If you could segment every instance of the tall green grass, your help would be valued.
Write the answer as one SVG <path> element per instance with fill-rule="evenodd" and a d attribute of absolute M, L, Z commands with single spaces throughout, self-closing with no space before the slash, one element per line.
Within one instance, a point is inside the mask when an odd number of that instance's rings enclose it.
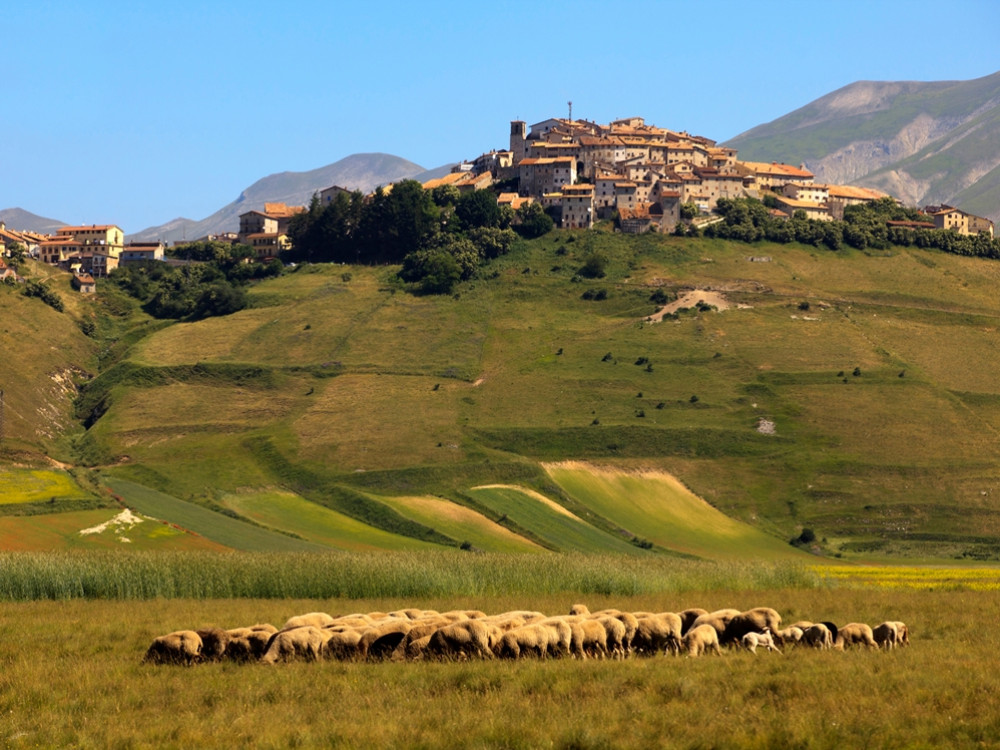
<path fill-rule="evenodd" d="M 251 598 L 347 599 L 537 595 L 565 593 L 624 596 L 724 588 L 733 591 L 760 589 L 812 589 L 829 585 L 819 574 L 803 565 L 753 563 L 704 563 L 666 558 L 617 556 L 476 554 L 459 552 L 295 553 L 149 553 L 116 551 L 112 553 L 8 553 L 0 555 L 0 601 L 60 599 Z"/>

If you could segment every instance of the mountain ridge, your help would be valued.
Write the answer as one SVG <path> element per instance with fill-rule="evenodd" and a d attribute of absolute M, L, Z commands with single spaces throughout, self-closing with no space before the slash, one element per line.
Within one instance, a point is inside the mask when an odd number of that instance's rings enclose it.
<path fill-rule="evenodd" d="M 948 202 L 996 221 L 1000 220 L 1000 86 L 1000 72 L 969 81 L 903 82 L 858 81 L 829 93 L 784 116 L 735 136 L 725 144 L 739 149 L 741 159 L 801 163 L 814 173 L 818 182 L 849 183 L 885 190 L 909 205 Z"/>
<path fill-rule="evenodd" d="M 248 211 L 262 209 L 267 202 L 282 202 L 292 205 L 306 205 L 314 193 L 334 185 L 367 193 L 382 185 L 406 178 L 429 179 L 439 171 L 448 171 L 450 165 L 428 170 L 418 164 L 390 154 L 375 152 L 353 154 L 338 161 L 319 168 L 302 172 L 286 171 L 272 174 L 258 180 L 242 191 L 237 198 L 204 219 L 194 220 L 179 217 L 160 225 L 147 228 L 127 236 L 126 241 L 150 241 L 161 240 L 168 243 L 199 238 L 206 235 L 238 231 L 239 215 Z"/>

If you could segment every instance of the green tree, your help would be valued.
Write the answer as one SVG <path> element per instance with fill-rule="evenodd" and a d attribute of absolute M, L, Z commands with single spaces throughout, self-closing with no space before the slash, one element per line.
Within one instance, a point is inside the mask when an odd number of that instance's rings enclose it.
<path fill-rule="evenodd" d="M 465 228 L 488 227 L 500 227 L 501 214 L 497 201 L 497 195 L 492 190 L 473 190 L 462 195 L 456 205 L 456 214 Z"/>
<path fill-rule="evenodd" d="M 585 260 L 584 265 L 579 269 L 579 274 L 588 278 L 602 278 L 606 275 L 607 257 L 599 252 L 592 252 Z"/>
<path fill-rule="evenodd" d="M 554 229 L 554 222 L 538 202 L 524 203 L 516 212 L 515 230 L 522 236 L 528 239 L 539 237 Z"/>

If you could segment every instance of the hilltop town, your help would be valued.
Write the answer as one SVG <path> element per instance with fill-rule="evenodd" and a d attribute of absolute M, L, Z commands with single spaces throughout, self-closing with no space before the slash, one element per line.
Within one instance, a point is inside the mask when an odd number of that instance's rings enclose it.
<path fill-rule="evenodd" d="M 622 232 L 671 231 L 681 223 L 701 228 L 723 219 L 712 213 L 722 199 L 752 198 L 766 201 L 772 217 L 780 219 L 803 218 L 821 222 L 841 220 L 847 207 L 891 198 L 885 193 L 864 187 L 817 183 L 805 165 L 740 161 L 737 151 L 705 137 L 649 125 L 639 116 L 603 125 L 583 119 L 552 118 L 530 125 L 520 120 L 511 121 L 508 149 L 492 150 L 454 167 L 451 173 L 422 184 L 427 191 L 450 185 L 458 191 L 492 190 L 499 204 L 515 210 L 537 202 L 561 229 L 589 229 L 598 221 L 611 221 Z M 125 243 L 122 229 L 116 225 L 65 226 L 52 236 L 10 229 L 0 222 L 0 279 L 17 276 L 1 259 L 25 254 L 74 273 L 74 286 L 84 293 L 94 291 L 96 281 L 123 264 L 170 260 L 164 242 Z M 225 242 L 249 246 L 251 259 L 271 260 L 293 249 L 288 230 L 292 218 L 308 209 L 274 202 L 239 215 L 239 231 L 202 237 L 194 242 Z M 993 222 L 949 205 L 925 206 L 921 222 L 910 222 L 913 228 L 948 230 L 963 235 L 994 235 Z M 349 190 L 334 184 L 317 195 L 321 207 Z"/>

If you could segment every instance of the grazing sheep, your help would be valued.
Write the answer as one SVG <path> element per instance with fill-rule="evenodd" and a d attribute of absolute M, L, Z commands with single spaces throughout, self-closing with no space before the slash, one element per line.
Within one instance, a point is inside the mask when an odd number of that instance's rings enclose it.
<path fill-rule="evenodd" d="M 200 629 L 196 631 L 202 641 L 201 659 L 205 661 L 218 661 L 223 657 L 229 642 L 229 635 L 227 631 L 220 628 L 208 628 Z"/>
<path fill-rule="evenodd" d="M 693 627 L 683 638 L 682 644 L 689 657 L 696 657 L 711 650 L 721 656 L 718 634 L 718 630 L 710 622 Z"/>
<path fill-rule="evenodd" d="M 772 634 L 768 629 L 760 633 L 753 632 L 744 634 L 741 640 L 743 647 L 755 655 L 757 647 L 763 647 L 770 651 L 781 652 L 775 644 Z"/>
<path fill-rule="evenodd" d="M 409 658 L 408 653 L 411 644 L 415 641 L 430 637 L 437 629 L 453 624 L 448 620 L 439 616 L 422 620 L 414 621 L 411 628 L 397 646 L 391 657 L 394 660 L 401 660 Z"/>
<path fill-rule="evenodd" d="M 364 630 L 357 645 L 357 652 L 360 658 L 383 659 L 389 657 L 412 627 L 412 622 L 408 619 L 390 618 Z"/>
<path fill-rule="evenodd" d="M 555 657 L 567 656 L 571 655 L 572 630 L 569 622 L 564 617 L 550 617 L 535 624 L 549 629 L 552 633 L 548 643 L 549 654 Z"/>
<path fill-rule="evenodd" d="M 158 664 L 184 664 L 189 666 L 200 660 L 203 645 L 201 638 L 195 631 L 180 630 L 155 638 L 145 654 L 143 661 Z"/>
<path fill-rule="evenodd" d="M 802 642 L 804 631 L 798 626 L 793 625 L 773 633 L 775 643 L 783 646 L 796 645 Z"/>
<path fill-rule="evenodd" d="M 359 658 L 359 652 L 358 645 L 362 638 L 362 633 L 357 630 L 349 629 L 339 630 L 325 629 L 328 634 L 322 650 L 323 656 L 328 659 L 335 659 L 343 661 L 352 660 Z"/>
<path fill-rule="evenodd" d="M 637 629 L 632 641 L 632 650 L 638 654 L 654 655 L 663 652 L 678 653 L 680 649 L 682 628 L 682 621 L 679 615 L 669 612 L 665 612 L 644 617 L 638 619 Z"/>
<path fill-rule="evenodd" d="M 897 644 L 904 646 L 909 646 L 909 633 L 907 625 L 900 621 L 893 621 L 892 624 L 896 626 L 897 634 Z"/>
<path fill-rule="evenodd" d="M 829 649 L 833 648 L 833 639 L 832 634 L 826 625 L 822 623 L 817 623 L 812 625 L 803 632 L 803 642 L 810 646 L 820 649 Z"/>
<path fill-rule="evenodd" d="M 781 618 L 777 611 L 768 607 L 758 607 L 740 613 L 729 620 L 726 624 L 724 632 L 720 634 L 720 642 L 725 643 L 735 643 L 740 641 L 745 634 L 753 632 L 762 632 L 766 629 L 771 632 L 780 630 Z"/>
<path fill-rule="evenodd" d="M 628 651 L 627 629 L 625 623 L 621 620 L 617 618 L 608 616 L 600 616 L 593 619 L 597 622 L 605 629 L 606 635 L 606 648 L 611 657 L 617 659 L 624 659 Z"/>
<path fill-rule="evenodd" d="M 607 640 L 607 631 L 602 623 L 593 619 L 581 619 L 580 621 L 571 623 L 572 637 L 571 647 L 573 655 L 577 658 L 584 659 L 589 657 L 596 658 L 604 658 L 608 655 Z"/>
<path fill-rule="evenodd" d="M 638 626 L 638 620 L 635 615 L 629 612 L 623 612 L 619 610 L 610 609 L 599 612 L 593 614 L 598 617 L 605 616 L 613 617 L 621 622 L 625 627 L 625 635 L 622 641 L 622 645 L 625 655 L 631 651 L 631 644 Z"/>
<path fill-rule="evenodd" d="M 833 623 L 828 621 L 823 621 L 822 624 L 829 630 L 832 639 L 835 644 L 836 642 L 839 631 L 837 626 Z"/>
<path fill-rule="evenodd" d="M 310 613 L 291 617 L 280 630 L 288 630 L 299 627 L 310 626 L 321 628 L 332 623 L 336 620 L 331 615 L 321 612 Z"/>
<path fill-rule="evenodd" d="M 878 645 L 873 636 L 873 632 L 871 627 L 864 623 L 850 623 L 840 628 L 834 642 L 834 647 L 838 649 L 843 650 L 852 645 L 863 645 L 871 649 L 877 649 Z"/>
<path fill-rule="evenodd" d="M 260 663 L 273 664 L 279 661 L 290 661 L 299 657 L 313 661 L 321 659 L 323 647 L 331 631 L 326 632 L 315 626 L 308 625 L 287 630 L 282 630 L 272 636 L 264 654 L 260 659 Z"/>
<path fill-rule="evenodd" d="M 885 621 L 872 629 L 872 634 L 875 641 L 879 646 L 890 650 L 894 648 L 898 641 L 898 630 L 894 622 Z"/>
<path fill-rule="evenodd" d="M 432 635 L 427 635 L 407 643 L 402 654 L 402 658 L 414 660 L 423 658 Z"/>
<path fill-rule="evenodd" d="M 591 614 L 589 609 L 586 605 L 582 604 L 575 604 L 571 606 L 569 613 L 571 615 L 587 615 Z"/>
<path fill-rule="evenodd" d="M 788 627 L 793 627 L 801 629 L 804 632 L 816 623 L 809 621 L 799 621 L 794 623 Z"/>
<path fill-rule="evenodd" d="M 739 610 L 733 609 L 721 609 L 698 616 L 693 622 L 689 631 L 694 629 L 703 625 L 710 625 L 716 630 L 717 634 L 721 639 L 724 635 L 728 624 L 733 618 L 742 614 Z"/>
<path fill-rule="evenodd" d="M 426 651 L 428 655 L 444 659 L 470 658 L 475 657 L 492 658 L 493 654 L 492 647 L 500 633 L 498 628 L 476 619 L 467 619 L 436 629 L 430 638 Z"/>
<path fill-rule="evenodd" d="M 682 634 L 686 633 L 691 627 L 695 620 L 702 615 L 709 614 L 707 610 L 700 608 L 689 608 L 678 613 L 682 622 Z"/>
<path fill-rule="evenodd" d="M 259 659 L 265 652 L 270 639 L 276 630 L 271 626 L 265 626 L 274 630 L 256 629 L 263 626 L 254 626 L 250 628 L 234 628 L 226 631 L 228 639 L 224 655 L 226 659 L 239 662 Z"/>
<path fill-rule="evenodd" d="M 549 641 L 557 634 L 551 629 L 536 623 L 527 625 L 504 633 L 493 649 L 497 657 L 515 659 L 526 656 L 535 656 L 539 658 L 546 658 L 549 652 Z"/>

